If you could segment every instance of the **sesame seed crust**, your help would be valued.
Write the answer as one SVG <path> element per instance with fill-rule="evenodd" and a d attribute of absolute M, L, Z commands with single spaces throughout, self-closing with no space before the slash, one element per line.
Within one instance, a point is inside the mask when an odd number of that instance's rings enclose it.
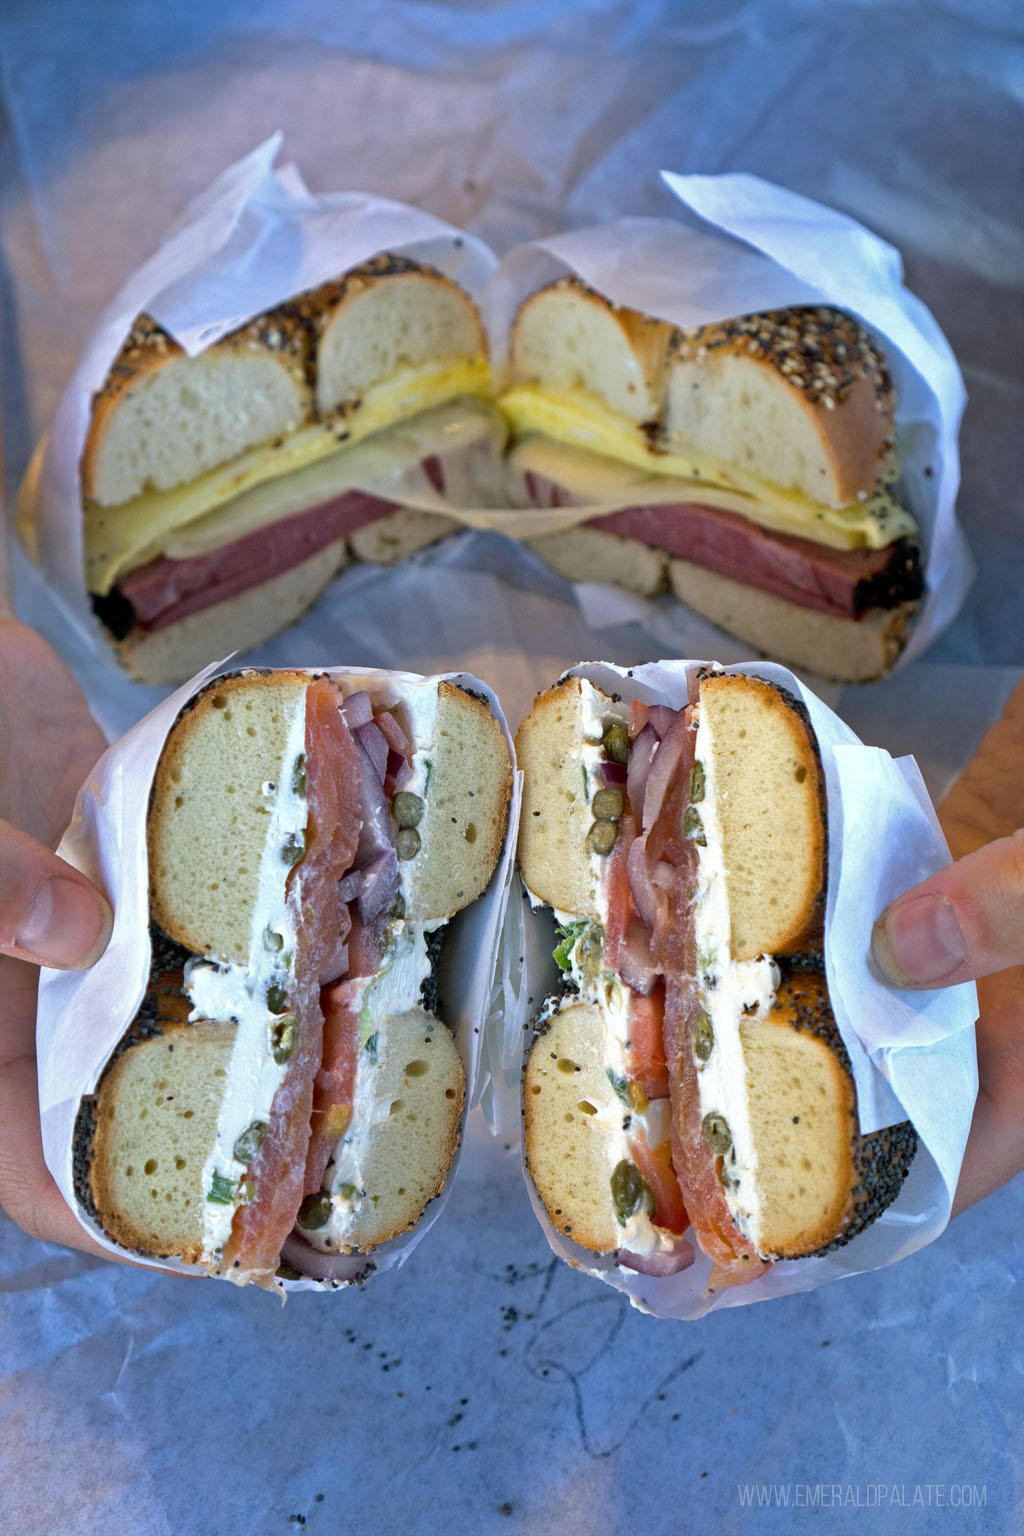
<path fill-rule="evenodd" d="M 740 317 L 686 331 L 675 332 L 673 360 L 699 359 L 712 351 L 724 349 L 748 354 L 774 366 L 790 386 L 799 391 L 811 403 L 833 411 L 847 396 L 860 377 L 872 379 L 877 407 L 891 420 L 893 405 L 892 381 L 884 359 L 865 329 L 854 317 L 831 307 L 798 307 Z"/>
<path fill-rule="evenodd" d="M 311 347 L 307 323 L 292 303 L 286 303 L 255 317 L 243 326 L 223 337 L 209 349 L 260 354 L 270 351 L 277 354 L 293 376 L 305 383 L 309 383 Z M 176 341 L 149 315 L 142 313 L 136 318 L 115 359 L 102 386 L 93 397 L 96 404 L 113 401 L 141 376 L 163 363 L 186 355 Z"/>
<path fill-rule="evenodd" d="M 394 276 L 417 274 L 432 278 L 447 284 L 452 281 L 433 266 L 391 253 L 384 252 L 355 267 L 339 277 L 330 279 L 317 287 L 295 297 L 288 305 L 309 329 L 314 339 L 329 325 L 338 304 L 382 279 Z"/>

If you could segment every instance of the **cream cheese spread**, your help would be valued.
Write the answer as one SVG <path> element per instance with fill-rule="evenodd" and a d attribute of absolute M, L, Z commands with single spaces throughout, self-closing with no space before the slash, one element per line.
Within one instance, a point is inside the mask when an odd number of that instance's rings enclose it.
<path fill-rule="evenodd" d="M 363 984 L 358 993 L 360 1049 L 352 1117 L 349 1128 L 336 1145 L 321 1185 L 331 1196 L 331 1213 L 321 1227 L 302 1231 L 308 1244 L 323 1251 L 336 1251 L 353 1245 L 353 1229 L 367 1195 L 364 1176 L 366 1153 L 374 1130 L 389 1118 L 394 1100 L 379 1093 L 374 1067 L 386 1049 L 387 1019 L 422 1006 L 421 989 L 431 970 L 424 925 L 399 922 L 392 928 L 390 944 L 381 970 Z"/>
<path fill-rule="evenodd" d="M 695 758 L 703 767 L 704 795 L 698 806 L 706 845 L 697 844 L 698 872 L 694 911 L 700 1005 L 713 1030 L 713 1044 L 708 1060 L 697 1063 L 701 1115 L 720 1114 L 727 1120 L 732 1144 L 725 1158 L 725 1192 L 730 1211 L 740 1229 L 757 1248 L 761 1224 L 761 1205 L 757 1183 L 758 1163 L 750 1116 L 748 1083 L 739 1027 L 747 1016 L 765 1017 L 771 1009 L 779 982 L 779 970 L 769 955 L 743 961 L 733 961 L 730 951 L 730 920 L 721 828 L 718 812 L 712 734 L 698 707 Z"/>

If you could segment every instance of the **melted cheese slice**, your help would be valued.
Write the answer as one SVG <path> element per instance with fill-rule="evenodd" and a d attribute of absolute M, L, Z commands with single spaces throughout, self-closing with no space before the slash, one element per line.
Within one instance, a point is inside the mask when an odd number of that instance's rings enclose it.
<path fill-rule="evenodd" d="M 670 478 L 674 484 L 664 492 L 647 482 L 644 500 L 685 500 L 736 511 L 769 528 L 838 548 L 885 547 L 901 536 L 917 537 L 917 526 L 912 516 L 885 492 L 844 508 L 832 508 L 738 470 L 695 455 L 654 451 L 641 427 L 607 408 L 596 396 L 584 391 L 550 392 L 535 386 L 517 386 L 500 397 L 498 403 L 517 436 L 537 434 L 611 460 L 603 498 L 594 472 L 588 478 L 593 499 L 620 500 L 642 486 L 613 479 L 616 466 L 629 465 L 662 482 Z M 568 486 L 578 497 L 581 488 L 574 481 Z"/>
<path fill-rule="evenodd" d="M 300 427 L 281 440 L 254 448 L 185 484 L 165 491 L 148 491 L 114 508 L 86 501 L 84 525 L 86 579 L 89 592 L 108 594 L 122 572 L 136 567 L 165 549 L 174 534 L 257 487 L 307 468 L 331 454 L 340 458 L 357 444 L 392 425 L 461 395 L 489 396 L 490 370 L 487 359 L 484 355 L 408 368 L 369 389 L 350 415 Z"/>

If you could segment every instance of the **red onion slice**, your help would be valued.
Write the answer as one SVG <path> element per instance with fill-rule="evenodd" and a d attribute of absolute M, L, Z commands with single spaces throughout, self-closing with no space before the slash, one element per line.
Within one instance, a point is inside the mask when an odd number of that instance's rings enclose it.
<path fill-rule="evenodd" d="M 391 749 L 407 758 L 411 758 L 413 754 L 412 744 L 395 716 L 390 711 L 383 711 L 374 717 L 374 722 L 384 735 Z"/>
<path fill-rule="evenodd" d="M 349 696 L 341 705 L 341 710 L 350 729 L 354 731 L 373 720 L 372 704 L 369 694 L 364 690 Z"/>
<path fill-rule="evenodd" d="M 684 1236 L 675 1240 L 671 1249 L 656 1251 L 650 1254 L 641 1254 L 619 1249 L 616 1259 L 618 1265 L 646 1275 L 658 1277 L 667 1277 L 681 1272 L 691 1266 L 695 1258 L 694 1248 Z"/>
<path fill-rule="evenodd" d="M 281 1253 L 281 1260 L 306 1277 L 317 1280 L 349 1283 L 363 1279 L 374 1267 L 372 1259 L 366 1254 L 323 1253 L 312 1247 L 294 1231 L 286 1240 Z"/>
<path fill-rule="evenodd" d="M 360 915 L 365 923 L 369 924 L 379 915 L 392 906 L 399 886 L 398 860 L 394 848 L 389 847 L 361 872 L 362 881 L 358 898 Z"/>
<path fill-rule="evenodd" d="M 640 822 L 648 776 L 651 768 L 651 760 L 659 739 L 652 726 L 645 725 L 632 742 L 629 751 L 627 771 L 627 792 L 630 804 L 639 823 Z"/>
<path fill-rule="evenodd" d="M 370 762 L 379 784 L 383 784 L 387 770 L 389 748 L 385 737 L 376 724 L 372 722 L 362 725 L 356 729 L 355 736 Z"/>
<path fill-rule="evenodd" d="M 642 837 L 634 840 L 629 850 L 627 868 L 630 890 L 638 912 L 648 929 L 653 930 L 657 918 L 658 906 L 658 898 L 647 859 L 646 838 Z"/>
<path fill-rule="evenodd" d="M 688 726 L 684 713 L 674 714 L 672 724 L 663 737 L 653 756 L 646 782 L 643 805 L 642 824 L 645 831 L 652 827 L 658 819 L 667 794 L 686 748 Z"/>
<path fill-rule="evenodd" d="M 677 711 L 666 705 L 648 705 L 647 722 L 660 738 L 664 738 L 670 730 L 677 716 Z"/>
<path fill-rule="evenodd" d="M 393 749 L 389 749 L 388 757 L 387 772 L 384 785 L 386 794 L 390 797 L 397 791 L 403 788 L 409 782 L 413 775 L 413 767 L 406 757 Z"/>
<path fill-rule="evenodd" d="M 605 784 L 615 786 L 626 786 L 628 775 L 626 765 L 610 761 L 604 761 L 601 765 L 601 771 Z"/>

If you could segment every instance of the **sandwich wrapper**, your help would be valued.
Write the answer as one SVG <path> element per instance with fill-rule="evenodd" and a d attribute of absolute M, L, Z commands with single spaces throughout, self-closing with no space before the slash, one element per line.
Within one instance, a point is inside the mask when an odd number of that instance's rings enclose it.
<path fill-rule="evenodd" d="M 524 1166 L 524 1175 L 532 1204 L 554 1252 L 629 1295 L 633 1304 L 658 1316 L 694 1320 L 712 1311 L 812 1289 L 828 1281 L 892 1263 L 936 1239 L 948 1222 L 978 1087 L 974 1029 L 978 997 L 973 983 L 924 993 L 899 991 L 878 977 L 869 959 L 871 926 L 886 903 L 950 862 L 950 856 L 915 761 L 862 745 L 852 731 L 788 669 L 773 663 L 749 662 L 722 670 L 747 673 L 785 687 L 806 705 L 818 740 L 826 782 L 829 848 L 824 956 L 832 1008 L 852 1065 L 862 1135 L 909 1118 L 919 1132 L 919 1148 L 899 1197 L 871 1226 L 842 1248 L 823 1256 L 775 1262 L 763 1277 L 708 1297 L 703 1294 L 712 1267 L 690 1236 L 697 1255 L 694 1265 L 672 1277 L 651 1277 L 616 1267 L 613 1258 L 594 1255 L 566 1240 L 550 1222 Z M 559 987 L 551 955 L 551 925 L 514 897 L 510 903 L 502 965 L 507 994 L 520 1012 L 504 1022 L 492 1089 L 505 1125 L 519 1118 L 523 1053 L 532 1041 L 532 1023 L 545 997 Z M 687 701 L 686 677 L 700 661 L 663 661 L 626 669 L 606 663 L 583 663 L 570 670 L 611 694 L 681 708 Z"/>
<path fill-rule="evenodd" d="M 146 817 L 152 780 L 166 736 L 184 704 L 225 666 L 219 662 L 206 668 L 136 724 L 103 755 L 80 792 L 71 823 L 56 851 L 104 890 L 114 910 L 114 928 L 108 948 L 94 967 L 83 972 L 42 969 L 37 1016 L 37 1046 L 42 1143 L 45 1161 L 64 1198 L 87 1233 L 113 1255 L 126 1256 L 76 1203 L 73 1178 L 73 1133 L 80 1100 L 93 1091 L 108 1059 L 138 1010 L 149 979 L 150 959 Z M 442 967 L 442 1001 L 466 1070 L 466 1117 L 484 1091 L 484 1027 L 513 869 L 522 776 L 515 777 L 505 842 L 497 868 L 484 895 L 450 922 Z M 403 1263 L 441 1213 L 449 1197 L 461 1153 L 461 1140 L 441 1194 L 430 1202 L 415 1227 L 371 1251 L 375 1273 Z M 477 676 L 451 671 L 428 680 L 450 680 L 485 696 L 511 750 L 509 731 L 496 696 Z M 315 669 L 337 678 L 419 680 L 414 673 L 341 666 Z M 133 1255 L 136 1264 L 193 1275 L 204 1272 L 173 1258 L 156 1260 Z M 306 1278 L 283 1282 L 288 1292 L 331 1288 Z"/>
<path fill-rule="evenodd" d="M 896 419 L 905 496 L 921 527 L 928 591 L 898 666 L 918 656 L 957 613 L 973 575 L 973 565 L 954 511 L 960 472 L 956 437 L 966 395 L 949 345 L 925 306 L 902 286 L 900 257 L 892 247 L 846 216 L 751 175 L 681 176 L 665 171 L 664 180 L 689 211 L 680 219 L 624 218 L 517 247 L 500 261 L 482 241 L 418 209 L 357 191 L 314 198 L 293 165 L 273 169 L 282 138 L 278 133 L 223 173 L 187 210 L 160 248 L 126 283 L 104 312 L 60 402 L 51 432 L 40 445 L 26 480 L 25 499 L 36 511 L 35 552 L 62 606 L 88 644 L 114 664 L 84 586 L 79 463 L 88 432 L 91 403 L 138 312 L 149 312 L 193 356 L 262 311 L 387 249 L 436 265 L 467 289 L 487 319 L 494 362 L 502 363 L 510 323 L 521 300 L 545 283 L 572 271 L 611 299 L 684 327 L 704 324 L 759 310 L 798 304 L 833 304 L 856 314 L 883 339 L 897 391 Z M 469 528 L 532 540 L 630 505 L 666 499 L 665 481 L 638 471 L 628 500 L 550 509 L 508 505 L 514 494 L 494 449 L 452 469 L 447 496 L 437 493 L 418 461 L 412 469 L 398 460 L 367 472 L 362 490 Z M 637 620 L 654 633 L 670 654 L 704 650 L 737 661 L 748 648 L 672 599 L 646 600 L 620 588 L 578 582 L 574 589 L 587 623 L 597 630 Z"/>

